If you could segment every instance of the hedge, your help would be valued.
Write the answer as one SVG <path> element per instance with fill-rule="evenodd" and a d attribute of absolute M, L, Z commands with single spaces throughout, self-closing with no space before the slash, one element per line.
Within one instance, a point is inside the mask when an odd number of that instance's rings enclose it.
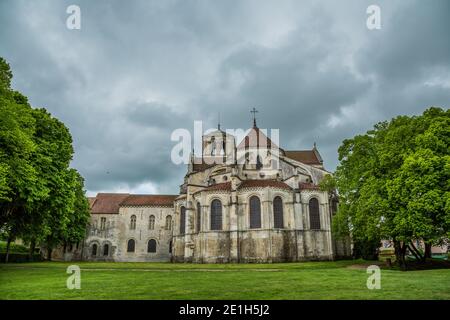
<path fill-rule="evenodd" d="M 10 253 L 9 256 L 8 262 L 30 262 L 29 255 L 26 253 Z M 33 254 L 33 260 L 31 261 L 41 261 L 42 259 L 41 255 L 37 253 L 35 254 Z M 6 253 L 0 253 L 0 262 L 4 263 L 6 258 Z"/>

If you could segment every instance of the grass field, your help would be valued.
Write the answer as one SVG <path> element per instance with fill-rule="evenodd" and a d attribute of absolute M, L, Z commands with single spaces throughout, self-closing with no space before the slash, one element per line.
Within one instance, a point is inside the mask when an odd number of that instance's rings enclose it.
<path fill-rule="evenodd" d="M 381 290 L 367 290 L 366 283 L 368 276 L 365 266 L 368 262 L 358 261 L 336 261 L 334 262 L 314 262 L 275 264 L 248 264 L 212 265 L 153 263 L 77 263 L 81 269 L 81 290 L 70 290 L 65 286 L 68 275 L 65 270 L 71 263 L 48 262 L 13 264 L 0 264 L 0 299 L 450 299 L 450 269 L 441 269 L 405 272 L 381 269 Z"/>

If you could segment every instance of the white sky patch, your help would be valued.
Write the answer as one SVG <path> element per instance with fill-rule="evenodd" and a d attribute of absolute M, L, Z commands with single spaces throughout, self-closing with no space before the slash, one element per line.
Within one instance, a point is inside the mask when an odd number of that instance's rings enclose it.
<path fill-rule="evenodd" d="M 346 125 L 355 121 L 359 121 L 357 120 L 360 119 L 360 112 L 358 109 L 358 105 L 349 105 L 351 106 L 346 106 L 340 107 L 340 110 L 339 114 L 332 114 L 327 121 L 326 124 L 328 127 L 333 129 L 338 127 L 341 126 Z"/>
<path fill-rule="evenodd" d="M 446 77 L 442 77 L 439 76 L 435 77 L 434 77 L 424 82 L 424 85 L 430 87 L 439 87 L 443 88 L 450 89 L 450 77 L 444 78 Z"/>

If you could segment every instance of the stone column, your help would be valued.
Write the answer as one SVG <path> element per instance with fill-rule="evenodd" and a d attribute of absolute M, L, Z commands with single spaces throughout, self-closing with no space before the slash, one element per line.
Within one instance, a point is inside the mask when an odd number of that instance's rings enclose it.
<path fill-rule="evenodd" d="M 236 178 L 232 177 L 231 180 L 231 201 L 229 205 L 229 221 L 230 243 L 230 262 L 239 262 L 239 232 L 240 228 L 239 219 L 239 209 L 237 191 L 236 192 L 237 186 L 237 182 Z"/>

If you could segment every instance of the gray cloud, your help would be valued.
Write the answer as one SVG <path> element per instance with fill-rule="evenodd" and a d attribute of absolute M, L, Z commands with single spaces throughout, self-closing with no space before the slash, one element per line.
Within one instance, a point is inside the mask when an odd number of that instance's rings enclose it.
<path fill-rule="evenodd" d="M 290 149 L 310 148 L 316 140 L 327 168 L 333 171 L 337 163 L 337 148 L 343 139 L 368 130 L 375 122 L 401 114 L 418 114 L 428 106 L 436 105 L 448 108 L 450 99 L 450 41 L 448 36 L 450 4 L 444 0 L 426 4 L 419 1 L 377 1 L 382 11 L 382 30 L 370 31 L 366 28 L 366 9 L 373 1 L 348 0 L 344 2 L 326 1 L 187 1 L 78 1 L 82 14 L 82 30 L 74 31 L 65 28 L 66 7 L 74 1 L 7 1 L 0 2 L 0 54 L 10 62 L 14 73 L 13 86 L 28 96 L 32 105 L 45 107 L 68 125 L 74 138 L 75 152 L 73 164 L 84 176 L 89 191 L 177 192 L 186 168 L 170 163 L 171 140 L 170 135 L 175 128 L 192 128 L 193 120 L 204 120 L 206 128 L 215 126 L 220 111 L 223 127 L 246 128 L 251 124 L 249 109 L 254 106 L 259 109 L 258 124 L 263 128 L 280 128 L 281 146 Z"/>

